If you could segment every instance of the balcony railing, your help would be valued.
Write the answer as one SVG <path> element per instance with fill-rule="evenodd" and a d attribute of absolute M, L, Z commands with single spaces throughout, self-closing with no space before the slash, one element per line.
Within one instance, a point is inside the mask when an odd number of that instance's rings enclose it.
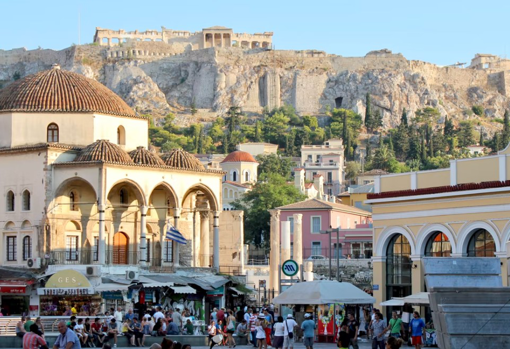
<path fill-rule="evenodd" d="M 51 251 L 48 261 L 48 265 L 75 265 L 94 264 L 98 264 L 99 262 L 96 249 L 89 249 L 83 248 L 83 249 Z M 140 253 L 137 251 L 127 251 L 119 249 L 106 249 L 106 264 L 111 265 L 134 265 L 139 264 L 140 258 Z M 157 267 L 161 266 L 161 258 L 156 256 L 150 255 L 148 261 L 148 266 Z"/>

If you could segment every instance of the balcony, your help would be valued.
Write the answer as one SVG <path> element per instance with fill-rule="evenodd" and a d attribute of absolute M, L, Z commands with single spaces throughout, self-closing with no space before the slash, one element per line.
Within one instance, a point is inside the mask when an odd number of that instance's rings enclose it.
<path fill-rule="evenodd" d="M 96 249 L 76 249 L 78 250 L 51 251 L 51 252 L 47 261 L 48 265 L 82 265 L 99 264 L 99 262 Z M 119 249 L 108 249 L 106 252 L 106 265 L 135 265 L 139 264 L 140 258 L 140 253 L 137 251 L 123 251 Z M 154 267 L 161 267 L 161 259 L 150 256 L 149 259 L 149 266 Z"/>
<path fill-rule="evenodd" d="M 305 169 L 308 168 L 312 168 L 316 169 L 318 168 L 322 168 L 339 169 L 340 167 L 340 163 L 338 162 L 321 162 L 305 161 L 304 164 Z"/>

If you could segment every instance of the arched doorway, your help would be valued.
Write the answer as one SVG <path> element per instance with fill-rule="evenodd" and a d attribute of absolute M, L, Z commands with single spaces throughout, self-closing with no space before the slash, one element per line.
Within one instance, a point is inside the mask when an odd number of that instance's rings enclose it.
<path fill-rule="evenodd" d="M 429 238 L 425 246 L 425 257 L 450 257 L 452 252 L 452 247 L 450 242 L 447 236 L 443 232 L 435 231 Z"/>
<path fill-rule="evenodd" d="M 487 230 L 483 229 L 478 229 L 473 232 L 468 244 L 467 257 L 495 257 L 496 247 L 495 242 L 493 237 Z"/>
<path fill-rule="evenodd" d="M 116 232 L 113 238 L 113 264 L 128 264 L 129 246 L 129 237 L 125 233 L 121 232 Z"/>
<path fill-rule="evenodd" d="M 390 299 L 393 297 L 404 297 L 412 294 L 412 274 L 411 247 L 409 242 L 406 237 L 401 234 L 395 234 L 389 242 L 386 252 L 386 298 Z"/>

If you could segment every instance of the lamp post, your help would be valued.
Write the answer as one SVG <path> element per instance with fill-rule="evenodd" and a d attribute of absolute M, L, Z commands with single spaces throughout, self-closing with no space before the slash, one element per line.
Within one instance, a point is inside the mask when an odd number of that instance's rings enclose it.
<path fill-rule="evenodd" d="M 331 258 L 331 246 L 332 238 L 331 234 L 336 232 L 337 236 L 336 243 L 336 258 L 337 264 L 336 277 L 337 281 L 340 281 L 339 274 L 339 233 L 340 227 L 333 229 L 330 225 L 330 228 L 326 230 L 321 230 L 320 233 L 323 234 L 329 234 L 329 275 L 328 279 L 331 280 L 332 263 Z"/>

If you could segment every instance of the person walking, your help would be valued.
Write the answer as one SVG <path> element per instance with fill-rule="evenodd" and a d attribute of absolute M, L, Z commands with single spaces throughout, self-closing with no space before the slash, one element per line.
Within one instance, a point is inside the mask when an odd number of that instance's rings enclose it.
<path fill-rule="evenodd" d="M 411 320 L 409 325 L 410 333 L 412 340 L 412 344 L 415 348 L 416 349 L 421 349 L 423 342 L 423 337 L 425 330 L 425 324 L 424 320 L 420 317 L 420 314 L 416 311 L 414 312 L 413 313 L 413 319 Z"/>
<path fill-rule="evenodd" d="M 305 319 L 301 325 L 301 328 L 303 331 L 304 338 L 303 343 L 306 348 L 307 349 L 313 349 L 314 337 L 316 326 L 315 322 L 311 319 L 311 314 L 307 313 L 304 315 Z"/>
<path fill-rule="evenodd" d="M 256 322 L 258 321 L 257 317 L 258 318 L 256 309 L 254 309 L 252 315 L 250 316 L 249 323 L 249 327 L 251 334 L 251 336 L 253 347 L 257 347 L 256 328 Z"/>
<path fill-rule="evenodd" d="M 59 335 L 55 341 L 54 346 L 53 344 L 53 349 L 81 349 L 80 341 L 75 332 L 66 326 L 66 322 L 62 320 L 58 324 L 57 328 L 58 328 Z"/>
<path fill-rule="evenodd" d="M 349 349 L 351 339 L 348 333 L 348 326 L 344 324 L 345 325 L 341 325 L 341 328 L 339 334 L 338 333 L 337 345 L 339 349 Z"/>
<path fill-rule="evenodd" d="M 227 343 L 230 349 L 236 347 L 236 343 L 234 338 L 233 337 L 236 327 L 236 319 L 233 313 L 233 311 L 229 311 L 229 315 L 227 318 L 226 331 L 227 329 Z"/>
<path fill-rule="evenodd" d="M 370 327 L 372 335 L 372 349 L 384 349 L 385 347 L 385 343 L 384 334 L 386 330 L 386 326 L 381 314 L 380 313 L 376 313 Z"/>
<path fill-rule="evenodd" d="M 284 339 L 283 348 L 286 349 L 293 349 L 294 344 L 295 342 L 294 335 L 294 328 L 298 326 L 297 322 L 293 318 L 292 314 L 288 314 L 286 319 L 284 322 Z"/>
<path fill-rule="evenodd" d="M 283 318 L 282 316 L 278 316 L 273 326 L 274 332 L 273 342 L 272 346 L 276 349 L 282 349 L 283 347 L 285 330 L 284 327 Z"/>
<path fill-rule="evenodd" d="M 402 320 L 398 316 L 397 312 L 393 311 L 392 314 L 392 318 L 390 319 L 388 327 L 385 332 L 389 331 L 391 337 L 399 338 L 401 337 L 401 333 L 405 333 L 405 332 Z"/>
<path fill-rule="evenodd" d="M 359 324 L 352 313 L 347 314 L 347 318 L 343 321 L 342 325 L 346 325 L 347 327 L 347 332 L 349 336 L 350 340 L 350 346 L 351 346 L 355 349 L 359 349 L 358 342 L 358 338 Z"/>
<path fill-rule="evenodd" d="M 256 323 L 256 334 L 258 349 L 263 349 L 261 348 L 267 349 L 266 332 L 265 327 L 266 323 L 266 319 L 263 315 L 259 315 L 258 319 Z"/>

